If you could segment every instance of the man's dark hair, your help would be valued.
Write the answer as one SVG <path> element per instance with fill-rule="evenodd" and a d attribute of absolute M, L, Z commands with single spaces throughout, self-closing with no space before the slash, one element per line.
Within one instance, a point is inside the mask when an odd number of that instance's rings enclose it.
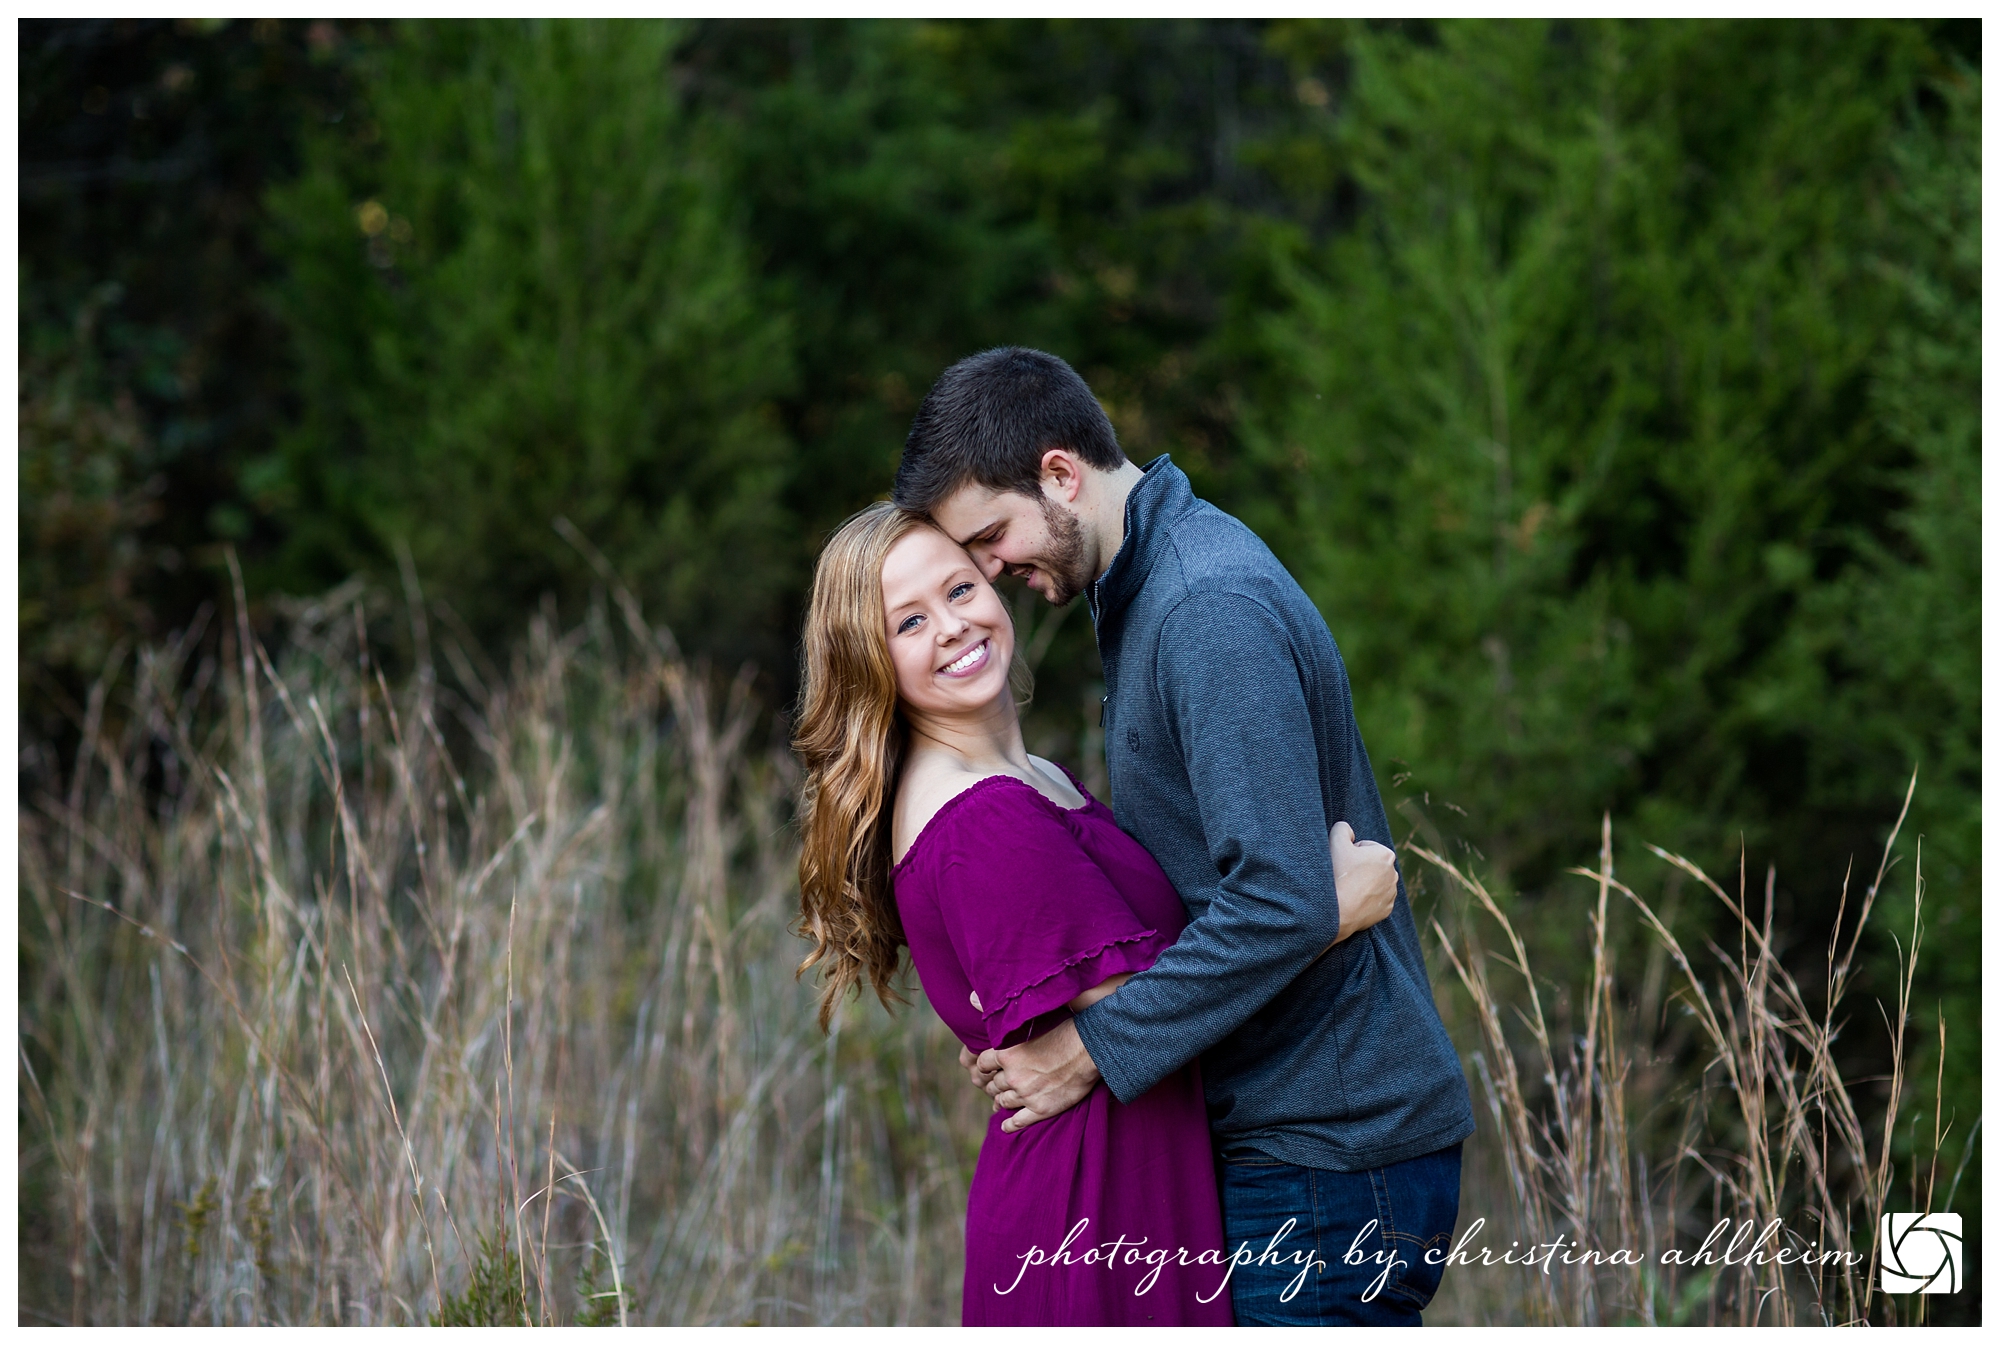
<path fill-rule="evenodd" d="M 1092 467 L 1111 472 L 1126 462 L 1107 416 L 1081 378 L 1059 357 L 1023 347 L 999 347 L 971 356 L 948 368 L 931 388 L 917 412 L 905 444 L 891 497 L 899 507 L 925 514 L 967 483 L 1040 497 L 1041 456 L 1052 447 L 1068 448 Z"/>

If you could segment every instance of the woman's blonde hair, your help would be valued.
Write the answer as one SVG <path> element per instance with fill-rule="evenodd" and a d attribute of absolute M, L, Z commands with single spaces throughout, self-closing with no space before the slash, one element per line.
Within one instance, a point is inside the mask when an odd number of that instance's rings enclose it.
<path fill-rule="evenodd" d="M 882 501 L 849 518 L 824 547 L 817 565 L 804 632 L 802 692 L 793 745 L 803 764 L 800 933 L 815 944 L 798 971 L 823 967 L 818 1023 L 824 1032 L 841 997 L 867 979 L 884 1004 L 902 998 L 892 984 L 905 940 L 891 890 L 891 800 L 909 735 L 898 706 L 896 677 L 886 637 L 882 590 L 883 563 L 893 545 L 918 528 L 933 526 L 924 518 Z"/>

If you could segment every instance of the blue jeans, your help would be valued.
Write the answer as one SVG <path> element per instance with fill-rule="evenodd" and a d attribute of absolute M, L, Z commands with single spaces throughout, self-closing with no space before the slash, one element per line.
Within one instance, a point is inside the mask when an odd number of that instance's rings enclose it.
<path fill-rule="evenodd" d="M 1227 1246 L 1232 1256 L 1231 1294 L 1237 1325 L 1421 1325 L 1421 1312 L 1439 1287 L 1457 1216 L 1462 1144 L 1380 1168 L 1349 1173 L 1299 1166 L 1255 1154 L 1218 1161 L 1218 1172 Z"/>

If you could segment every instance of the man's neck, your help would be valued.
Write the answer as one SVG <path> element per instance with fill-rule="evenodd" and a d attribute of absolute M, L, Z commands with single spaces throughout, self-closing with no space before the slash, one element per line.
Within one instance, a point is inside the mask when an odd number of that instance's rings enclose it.
<path fill-rule="evenodd" d="M 1141 468 L 1128 460 L 1114 471 L 1093 473 L 1091 497 L 1087 511 L 1079 510 L 1097 547 L 1093 578 L 1101 578 L 1110 567 L 1123 544 L 1125 532 L 1125 506 L 1130 493 L 1145 475 Z"/>

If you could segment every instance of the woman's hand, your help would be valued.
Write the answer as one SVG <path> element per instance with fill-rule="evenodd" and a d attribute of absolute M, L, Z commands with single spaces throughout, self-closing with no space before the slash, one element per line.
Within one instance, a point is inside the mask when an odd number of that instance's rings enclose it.
<path fill-rule="evenodd" d="M 1338 943 L 1387 918 L 1393 912 L 1398 880 L 1394 850 L 1372 841 L 1357 841 L 1349 822 L 1337 821 L 1330 834 L 1330 847 L 1339 913 Z"/>
<path fill-rule="evenodd" d="M 1087 1097 L 1101 1077 L 1071 1020 L 1065 1020 L 1045 1034 L 1002 1051 L 986 1050 L 974 1061 L 973 1074 L 987 1078 L 985 1089 L 998 1109 L 1013 1113 L 1001 1128 L 1008 1134 L 1066 1111 Z"/>
<path fill-rule="evenodd" d="M 982 1067 L 979 1056 L 962 1045 L 959 1054 L 959 1065 L 968 1071 L 973 1086 L 983 1093 L 988 1092 L 988 1086 L 994 1076 L 999 1072 L 997 1067 L 990 1069 Z M 991 1110 L 996 1112 L 1002 1109 L 1001 1104 L 995 1099 L 991 1106 Z"/>
<path fill-rule="evenodd" d="M 1065 1112 L 1088 1096 L 1098 1081 L 1098 1069 L 1070 1021 L 1065 1021 L 1047 1034 L 1003 1051 L 983 1051 L 978 1055 L 958 1046 L 958 1066 L 972 1076 L 972 1087 L 991 1098 L 995 1110 L 1015 1113 L 1001 1128 L 1009 1133 Z M 1089 1007 L 1137 975 L 1128 971 L 1097 984 L 1069 1002 L 1072 1013 Z"/>

